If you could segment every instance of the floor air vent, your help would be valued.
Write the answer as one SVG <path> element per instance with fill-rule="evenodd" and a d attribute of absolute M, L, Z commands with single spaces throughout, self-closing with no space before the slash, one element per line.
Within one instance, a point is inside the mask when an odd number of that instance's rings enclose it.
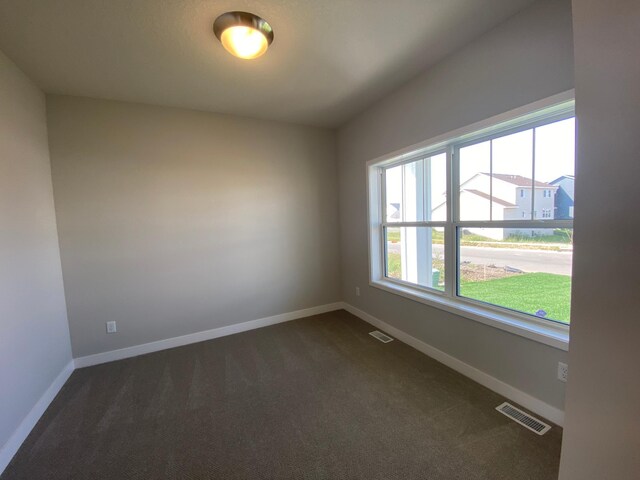
<path fill-rule="evenodd" d="M 542 435 L 548 431 L 551 427 L 510 404 L 506 402 L 495 408 L 501 413 L 515 421 L 530 430 L 540 435 Z"/>
<path fill-rule="evenodd" d="M 392 341 L 394 339 L 381 332 L 376 330 L 377 331 L 370 332 L 369 334 L 380 341 L 384 343 L 388 343 Z"/>

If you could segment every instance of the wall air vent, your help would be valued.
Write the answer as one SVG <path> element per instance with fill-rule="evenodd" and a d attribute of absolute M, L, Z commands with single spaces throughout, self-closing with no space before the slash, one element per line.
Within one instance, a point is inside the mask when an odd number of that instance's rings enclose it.
<path fill-rule="evenodd" d="M 530 430 L 540 435 L 542 435 L 547 432 L 552 427 L 531 416 L 525 412 L 517 408 L 506 402 L 495 408 L 501 413 Z"/>
<path fill-rule="evenodd" d="M 392 341 L 394 339 L 381 332 L 376 330 L 377 331 L 370 332 L 369 334 L 380 341 L 384 343 L 388 343 Z"/>

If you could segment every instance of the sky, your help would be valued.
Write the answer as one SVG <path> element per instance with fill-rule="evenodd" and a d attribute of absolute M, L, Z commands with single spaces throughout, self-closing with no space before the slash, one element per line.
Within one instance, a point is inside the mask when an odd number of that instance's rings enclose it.
<path fill-rule="evenodd" d="M 460 178 L 462 183 L 477 173 L 490 171 L 490 160 L 493 160 L 493 173 L 520 175 L 528 178 L 532 178 L 533 162 L 533 129 L 495 139 L 491 142 L 487 141 L 463 148 L 460 152 Z M 542 126 L 535 129 L 535 177 L 537 181 L 549 182 L 563 175 L 575 175 L 575 119 L 571 118 Z M 444 154 L 432 157 L 432 179 L 431 190 L 433 207 L 442 202 L 442 195 L 446 188 L 445 158 Z M 401 174 L 401 166 L 387 170 L 387 203 L 400 203 L 402 195 Z"/>

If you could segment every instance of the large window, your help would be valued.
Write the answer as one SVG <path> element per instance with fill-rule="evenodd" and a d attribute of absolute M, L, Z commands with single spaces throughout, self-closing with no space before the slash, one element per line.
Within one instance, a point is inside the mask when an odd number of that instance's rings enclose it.
<path fill-rule="evenodd" d="M 573 224 L 573 184 L 575 172 L 575 126 L 572 101 L 516 116 L 510 120 L 472 130 L 398 157 L 373 162 L 369 165 L 371 281 L 373 285 L 452 310 L 534 331 L 569 333 Z"/>

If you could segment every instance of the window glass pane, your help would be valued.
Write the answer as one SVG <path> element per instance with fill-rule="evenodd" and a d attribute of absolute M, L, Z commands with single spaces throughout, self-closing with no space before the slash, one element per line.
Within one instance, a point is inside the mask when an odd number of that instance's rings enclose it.
<path fill-rule="evenodd" d="M 569 229 L 528 229 L 479 228 L 459 230 L 459 244 L 460 254 L 458 295 L 544 318 L 569 324 L 570 308 L 572 245 L 573 230 Z"/>
<path fill-rule="evenodd" d="M 387 222 L 410 222 L 435 220 L 440 221 L 445 221 L 447 212 L 446 197 L 446 154 L 441 154 L 394 167 L 385 170 Z"/>
<path fill-rule="evenodd" d="M 424 220 L 424 183 L 423 160 L 417 161 L 397 166 L 385 170 L 386 202 L 387 222 L 412 222 Z"/>
<path fill-rule="evenodd" d="M 428 193 L 426 197 L 429 203 L 425 209 L 427 216 L 426 220 L 437 221 L 447 221 L 447 195 L 446 154 L 443 153 L 424 160 L 425 164 L 426 181 Z"/>
<path fill-rule="evenodd" d="M 386 241 L 386 273 L 388 277 L 444 291 L 444 248 L 443 244 L 444 228 L 416 227 L 389 227 L 385 229 Z"/>
<path fill-rule="evenodd" d="M 552 211 L 551 217 L 542 217 L 562 220 L 573 219 L 574 211 L 575 145 L 575 118 L 568 119 L 536 128 L 536 150 L 535 173 L 536 181 L 543 182 L 547 187 L 543 188 L 543 192 L 538 192 L 536 198 L 536 211 L 541 212 L 543 208 Z"/>
<path fill-rule="evenodd" d="M 460 191 L 459 204 L 461 220 L 490 220 L 490 177 L 491 141 L 487 141 L 459 149 L 459 171 Z"/>
<path fill-rule="evenodd" d="M 492 220 L 519 220 L 531 218 L 531 202 L 533 162 L 533 130 L 526 130 L 517 133 L 497 138 L 492 141 Z"/>
<path fill-rule="evenodd" d="M 386 222 L 397 222 L 402 221 L 403 216 L 402 201 L 403 192 L 402 183 L 402 165 L 391 168 L 384 169 L 385 177 L 385 189 L 386 211 Z"/>

